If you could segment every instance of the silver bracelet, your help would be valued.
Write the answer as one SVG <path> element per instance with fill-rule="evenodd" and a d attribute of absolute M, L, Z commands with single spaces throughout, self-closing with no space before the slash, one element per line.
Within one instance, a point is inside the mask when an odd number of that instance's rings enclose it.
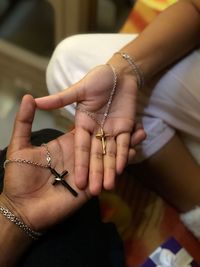
<path fill-rule="evenodd" d="M 144 85 L 144 75 L 141 69 L 136 62 L 136 60 L 132 57 L 127 54 L 128 53 L 122 52 L 118 52 L 114 53 L 117 54 L 121 55 L 123 59 L 124 59 L 128 62 L 132 69 L 136 77 L 137 81 L 138 88 L 141 89 Z"/>
<path fill-rule="evenodd" d="M 29 226 L 24 223 L 11 212 L 9 210 L 2 206 L 0 206 L 0 213 L 5 216 L 5 217 L 16 225 L 21 229 L 30 237 L 35 240 L 38 240 L 42 235 L 43 234 L 32 230 Z"/>

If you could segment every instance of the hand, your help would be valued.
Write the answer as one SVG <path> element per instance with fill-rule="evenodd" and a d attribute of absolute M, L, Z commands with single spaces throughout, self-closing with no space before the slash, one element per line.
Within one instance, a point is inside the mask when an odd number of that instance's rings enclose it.
<path fill-rule="evenodd" d="M 103 187 L 108 190 L 114 187 L 116 173 L 120 175 L 127 163 L 128 158 L 131 135 L 134 126 L 135 114 L 135 107 L 137 91 L 137 87 L 135 79 L 130 75 L 120 76 L 119 74 L 117 88 L 108 117 L 105 122 L 104 129 L 105 133 L 109 134 L 113 137 L 107 138 L 107 153 L 103 157 L 101 142 L 95 136 L 99 129 L 97 122 L 85 113 L 78 110 L 75 117 L 75 179 L 76 185 L 83 190 L 89 182 L 89 191 L 94 195 L 99 194 Z M 36 99 L 37 108 L 46 109 L 56 109 L 75 102 L 79 103 L 83 109 L 96 114 L 96 120 L 102 121 L 102 114 L 105 110 L 113 85 L 113 74 L 111 68 L 107 65 L 103 65 L 97 67 L 92 70 L 80 81 L 69 88 L 58 94 Z"/>
<path fill-rule="evenodd" d="M 53 177 L 49 169 L 34 166 L 26 164 L 12 163 L 8 163 L 5 168 L 4 185 L 3 191 L 0 197 L 0 201 L 2 202 L 17 215 L 22 218 L 23 221 L 33 229 L 37 231 L 41 231 L 46 229 L 70 214 L 85 202 L 90 197 L 88 192 L 78 190 L 74 182 L 74 155 L 73 151 L 74 145 L 74 135 L 72 132 L 63 135 L 60 137 L 48 143 L 48 148 L 51 154 L 52 160 L 52 167 L 61 172 L 64 170 L 68 170 L 69 174 L 66 180 L 78 193 L 78 197 L 76 199 L 62 184 L 52 185 Z M 47 165 L 46 156 L 47 153 L 45 147 L 33 147 L 30 142 L 31 128 L 36 107 L 34 99 L 30 95 L 26 95 L 23 99 L 18 113 L 15 122 L 13 133 L 7 154 L 7 159 L 23 159 L 30 160 Z"/>
<path fill-rule="evenodd" d="M 131 136 L 130 146 L 128 160 L 128 165 L 134 164 L 135 162 L 136 149 L 135 149 L 137 145 L 141 143 L 141 141 L 146 139 L 147 136 L 141 123 L 138 122 L 137 121 L 133 131 L 133 132 Z"/>

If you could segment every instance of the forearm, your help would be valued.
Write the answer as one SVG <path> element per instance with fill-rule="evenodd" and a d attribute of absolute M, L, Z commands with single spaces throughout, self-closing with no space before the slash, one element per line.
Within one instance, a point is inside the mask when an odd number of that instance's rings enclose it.
<path fill-rule="evenodd" d="M 138 64 L 143 72 L 146 80 L 150 79 L 154 75 L 163 70 L 178 59 L 179 59 L 192 49 L 199 44 L 200 40 L 200 1 L 185 1 L 183 0 L 170 7 L 159 15 L 136 39 L 121 49 L 121 51 L 125 52 L 136 59 Z M 116 65 L 117 63 L 124 64 L 119 55 L 115 55 L 109 62 Z"/>
<path fill-rule="evenodd" d="M 24 253 L 31 243 L 31 239 L 17 226 L 12 222 L 5 217 L 4 215 L 0 213 L 0 262 L 0 266 L 3 267 L 9 267 L 14 266 Z"/>

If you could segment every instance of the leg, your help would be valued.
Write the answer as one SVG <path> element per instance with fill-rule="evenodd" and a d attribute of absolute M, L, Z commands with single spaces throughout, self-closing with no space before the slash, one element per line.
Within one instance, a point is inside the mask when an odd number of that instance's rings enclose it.
<path fill-rule="evenodd" d="M 148 173 L 148 177 L 146 177 L 145 181 L 151 188 L 155 190 L 169 202 L 177 208 L 181 212 L 185 212 L 181 214 L 181 218 L 183 222 L 194 235 L 200 240 L 200 208 L 197 207 L 200 205 L 200 167 L 191 155 L 186 147 L 176 134 L 164 147 L 150 158 L 143 163 L 142 167 L 145 168 L 145 173 Z"/>
<path fill-rule="evenodd" d="M 200 49 L 197 49 L 188 55 L 168 70 L 159 78 L 146 85 L 146 87 L 139 91 L 138 104 L 138 114 L 142 119 L 145 130 L 147 134 L 147 139 L 142 145 L 141 150 L 143 154 L 140 159 L 141 160 L 148 158 L 161 149 L 170 139 L 173 135 L 175 130 L 177 131 L 189 150 L 197 161 L 200 163 L 200 133 L 199 129 L 200 121 L 200 98 L 199 81 L 198 77 L 200 76 Z"/>
<path fill-rule="evenodd" d="M 183 143 L 177 135 L 173 135 L 175 136 L 159 151 L 150 158 L 143 163 L 145 165 L 146 169 L 150 171 L 152 179 L 148 179 L 148 182 L 152 188 L 153 188 L 168 201 L 176 207 L 179 211 L 184 212 L 189 210 L 200 204 L 200 167 L 193 158 Z"/>

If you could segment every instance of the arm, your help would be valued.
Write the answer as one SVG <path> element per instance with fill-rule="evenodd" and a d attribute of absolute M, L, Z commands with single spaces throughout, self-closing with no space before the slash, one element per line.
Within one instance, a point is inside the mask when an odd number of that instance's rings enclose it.
<path fill-rule="evenodd" d="M 64 170 L 68 170 L 67 182 L 78 192 L 78 197 L 74 197 L 62 184 L 52 185 L 54 177 L 49 169 L 31 165 L 13 162 L 6 165 L 5 170 L 3 191 L 0 196 L 0 205 L 12 212 L 18 218 L 36 232 L 45 232 L 52 226 L 64 219 L 86 202 L 90 197 L 87 191 L 81 191 L 77 189 L 74 183 L 74 168 L 73 147 L 74 133 L 67 133 L 48 143 L 48 148 L 51 154 L 52 166 L 60 173 Z M 46 164 L 47 162 L 47 150 L 43 147 L 33 147 L 30 142 L 31 128 L 34 117 L 35 109 L 35 100 L 30 96 L 25 96 L 22 101 L 19 111 L 16 118 L 12 138 L 7 153 L 7 159 L 24 159 Z M 23 254 L 29 247 L 33 240 L 21 229 L 0 213 L 0 267 L 14 266 Z"/>
<path fill-rule="evenodd" d="M 144 30 L 136 39 L 121 49 L 123 51 L 134 57 L 144 73 L 145 79 L 147 81 L 154 75 L 160 72 L 190 51 L 200 44 L 200 0 L 181 0 L 171 6 L 156 17 L 156 19 L 148 26 Z M 116 55 L 109 60 L 110 63 L 119 66 L 123 64 L 125 68 L 130 68 L 127 63 L 122 61 L 120 57 Z"/>
<path fill-rule="evenodd" d="M 3 216 L 0 213 L 0 262 L 0 266 L 4 267 L 8 267 L 15 266 L 16 263 L 28 248 L 32 242 L 19 228 Z M 0 197 L 0 205 L 1 203 L 1 195 Z"/>
<path fill-rule="evenodd" d="M 117 54 L 112 56 L 108 62 L 116 68 L 118 75 L 118 79 L 117 90 L 110 111 L 109 115 L 106 121 L 104 130 L 114 138 L 110 142 L 108 139 L 109 153 L 102 157 L 100 143 L 94 137 L 98 129 L 93 120 L 79 111 L 76 112 L 75 123 L 76 130 L 75 137 L 75 177 L 76 185 L 80 188 L 85 188 L 88 183 L 91 194 L 99 194 L 103 186 L 106 190 L 114 187 L 114 181 L 116 173 L 120 174 L 126 166 L 133 128 L 135 124 L 135 115 L 137 99 L 137 89 L 136 79 L 129 64 Z M 198 45 L 199 45 L 200 25 L 200 1 L 186 1 L 182 0 L 161 13 L 136 39 L 120 50 L 125 52 L 136 59 L 138 65 L 144 74 L 144 77 L 147 83 L 153 75 L 157 75 Z M 44 109 L 52 109 L 61 107 L 75 102 L 80 103 L 87 110 L 95 114 L 100 116 L 105 109 L 106 104 L 112 85 L 112 77 L 111 72 L 107 66 L 103 65 L 92 70 L 80 81 L 58 94 L 38 99 L 36 101 L 38 107 Z"/>

